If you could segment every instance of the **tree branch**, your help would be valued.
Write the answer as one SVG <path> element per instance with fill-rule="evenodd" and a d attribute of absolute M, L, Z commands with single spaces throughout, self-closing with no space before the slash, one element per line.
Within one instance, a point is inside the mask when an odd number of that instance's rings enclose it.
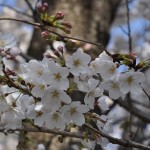
<path fill-rule="evenodd" d="M 67 36 L 64 36 L 47 28 L 44 26 L 38 23 L 30 22 L 26 20 L 19 19 L 13 18 L 4 17 L 0 17 L 0 20 L 10 20 L 14 21 L 21 22 L 34 26 L 39 28 L 42 29 L 46 30 L 58 36 L 63 39 L 66 39 L 64 38 L 69 39 L 76 40 L 84 43 L 88 43 L 99 47 L 104 51 L 110 56 L 112 56 L 111 53 L 110 53 L 103 47 L 101 43 L 97 43 L 81 39 Z"/>
<path fill-rule="evenodd" d="M 129 46 L 129 52 L 132 52 L 132 42 L 131 31 L 130 24 L 130 20 L 129 7 L 128 0 L 126 0 L 126 4 L 127 14 L 127 22 L 128 32 L 128 36 L 129 40 L 128 38 Z"/>
<path fill-rule="evenodd" d="M 0 4 L 0 6 L 9 8 L 10 9 L 16 12 L 16 13 L 24 15 L 28 17 L 33 18 L 33 16 L 28 14 L 24 12 L 22 12 L 16 9 L 15 8 L 8 5 L 2 4 Z"/>
<path fill-rule="evenodd" d="M 35 132 L 49 133 L 57 135 L 61 135 L 64 136 L 77 138 L 84 139 L 86 135 L 72 132 L 60 131 L 57 130 L 57 131 L 49 129 L 43 128 L 38 129 L 34 128 L 18 128 L 16 129 L 0 129 L 0 132 L 7 133 L 7 132 L 10 133 L 17 131 Z M 114 144 L 118 144 L 123 146 L 126 147 L 131 147 L 138 148 L 144 150 L 150 150 L 150 147 L 131 141 L 125 140 L 127 141 L 112 137 L 106 134 L 99 131 L 88 124 L 86 122 L 85 126 L 91 130 L 97 133 L 98 134 L 99 134 L 103 137 L 107 138 L 110 142 Z M 88 138 L 92 140 L 93 140 L 93 137 L 90 135 L 88 135 Z"/>
<path fill-rule="evenodd" d="M 85 123 L 86 128 L 87 127 L 91 130 L 99 134 L 103 137 L 107 138 L 109 141 L 110 142 L 114 144 L 118 144 L 123 146 L 126 147 L 131 147 L 138 148 L 144 150 L 150 150 L 150 147 L 148 146 L 143 145 L 135 142 L 126 140 L 122 140 L 117 138 L 112 137 L 104 133 L 103 133 L 89 125 L 90 124 Z"/>

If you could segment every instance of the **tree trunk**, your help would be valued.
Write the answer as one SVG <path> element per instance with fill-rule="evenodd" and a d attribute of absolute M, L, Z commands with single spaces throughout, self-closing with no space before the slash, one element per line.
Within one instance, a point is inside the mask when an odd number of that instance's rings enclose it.
<path fill-rule="evenodd" d="M 121 0 L 68 0 L 70 1 L 64 0 L 44 0 L 44 1 L 48 2 L 50 7 L 49 11 L 51 15 L 54 14 L 59 11 L 63 12 L 65 15 L 65 20 L 69 21 L 72 25 L 73 27 L 71 31 L 71 35 L 70 36 L 91 41 L 96 42 L 103 44 L 104 47 L 106 47 L 109 41 L 109 31 L 112 23 L 115 17 L 116 12 L 119 6 L 119 4 Z M 36 30 L 34 30 L 32 39 L 31 41 L 31 45 L 29 46 L 28 53 L 31 56 L 38 59 L 41 59 L 43 53 L 46 48 L 46 46 L 40 38 L 39 32 L 38 34 Z M 95 55 L 97 55 L 102 52 L 99 50 L 97 54 Z M 101 148 L 98 146 L 96 149 L 100 150 Z M 59 31 L 57 31 L 64 35 L 66 34 Z M 38 144 L 38 137 L 36 137 L 36 140 Z M 61 149 L 67 149 L 62 146 Z M 68 144 L 68 148 L 72 149 L 71 148 Z M 53 148 L 50 149 L 53 150 Z M 78 96 L 80 95 L 75 95 Z"/>
<path fill-rule="evenodd" d="M 65 15 L 65 20 L 69 21 L 72 25 L 73 27 L 71 32 L 71 36 L 80 38 L 95 42 L 102 43 L 104 47 L 106 47 L 108 43 L 109 39 L 109 31 L 112 23 L 115 17 L 116 12 L 118 8 L 119 4 L 121 0 L 72 0 L 66 1 L 68 0 L 43 0 L 47 2 L 48 2 L 50 7 L 49 12 L 51 15 L 54 14 L 59 11 L 63 12 Z M 42 58 L 42 55 L 46 48 L 46 46 L 40 36 L 40 35 L 35 28 L 32 38 L 28 51 L 28 55 L 29 55 L 35 58 L 40 59 Z M 97 55 L 102 52 L 100 50 Z"/>

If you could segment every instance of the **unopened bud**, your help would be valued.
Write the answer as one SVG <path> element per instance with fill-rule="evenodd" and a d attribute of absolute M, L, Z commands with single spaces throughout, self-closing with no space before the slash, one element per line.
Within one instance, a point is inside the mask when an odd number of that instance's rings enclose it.
<path fill-rule="evenodd" d="M 44 57 L 49 58 L 54 58 L 50 55 L 52 54 L 46 53 L 45 52 Z"/>
<path fill-rule="evenodd" d="M 63 48 L 60 44 L 57 48 L 59 52 L 63 53 Z"/>
<path fill-rule="evenodd" d="M 56 49 L 54 52 L 54 56 L 55 55 L 58 57 L 60 57 L 60 55 L 58 51 Z"/>
<path fill-rule="evenodd" d="M 14 59 L 15 58 L 10 55 L 6 55 L 6 59 L 11 60 L 12 60 Z"/>
<path fill-rule="evenodd" d="M 44 2 L 43 7 L 48 8 L 48 3 Z"/>
<path fill-rule="evenodd" d="M 45 31 L 41 32 L 42 39 L 43 38 L 47 38 L 48 37 L 50 33 L 48 31 Z"/>
<path fill-rule="evenodd" d="M 0 47 L 0 52 L 4 51 L 4 49 Z"/>
<path fill-rule="evenodd" d="M 9 50 L 10 55 L 14 57 L 18 56 L 21 52 L 21 51 L 18 47 L 14 47 Z"/>
<path fill-rule="evenodd" d="M 47 11 L 48 7 L 48 3 L 45 2 L 43 5 L 41 2 L 39 2 L 36 4 L 36 8 L 39 12 L 44 13 Z"/>
<path fill-rule="evenodd" d="M 62 20 L 64 18 L 64 14 L 61 12 L 57 12 L 55 16 L 55 19 L 58 20 Z"/>
<path fill-rule="evenodd" d="M 36 9 L 39 11 L 43 10 L 42 9 L 42 3 L 40 2 L 39 1 L 36 5 Z"/>

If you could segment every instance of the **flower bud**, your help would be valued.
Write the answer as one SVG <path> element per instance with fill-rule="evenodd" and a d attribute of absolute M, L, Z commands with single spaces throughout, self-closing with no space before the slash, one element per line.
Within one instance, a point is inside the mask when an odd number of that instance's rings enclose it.
<path fill-rule="evenodd" d="M 47 38 L 49 36 L 49 32 L 48 31 L 45 31 L 41 32 L 42 39 L 43 38 Z"/>
<path fill-rule="evenodd" d="M 14 57 L 18 56 L 21 52 L 21 51 L 18 47 L 14 47 L 9 50 L 10 55 Z"/>
<path fill-rule="evenodd" d="M 48 3 L 45 2 L 43 5 L 41 2 L 38 2 L 36 5 L 37 12 L 38 11 L 42 13 L 45 13 L 47 11 L 48 7 Z"/>
<path fill-rule="evenodd" d="M 40 12 L 42 9 L 42 3 L 40 2 L 39 1 L 36 5 L 36 9 Z"/>
<path fill-rule="evenodd" d="M 57 12 L 55 16 L 55 19 L 58 20 L 62 20 L 64 18 L 64 14 L 61 12 Z"/>
<path fill-rule="evenodd" d="M 60 53 L 63 53 L 63 48 L 60 44 L 57 48 Z"/>

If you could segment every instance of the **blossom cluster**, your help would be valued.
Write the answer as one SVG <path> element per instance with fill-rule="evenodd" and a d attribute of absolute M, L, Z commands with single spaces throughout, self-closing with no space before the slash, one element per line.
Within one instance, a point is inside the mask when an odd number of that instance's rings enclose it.
<path fill-rule="evenodd" d="M 45 55 L 42 61 L 31 60 L 27 63 L 22 63 L 20 66 L 20 72 L 14 74 L 13 71 L 7 69 L 3 61 L 3 59 L 0 55 L 0 114 L 1 118 L 0 122 L 0 126 L 7 129 L 11 128 L 14 129 L 24 127 L 24 122 L 30 122 L 35 127 L 42 127 L 50 129 L 65 130 L 70 126 L 81 126 L 90 121 L 94 121 L 100 131 L 106 133 L 111 133 L 111 126 L 110 119 L 108 116 L 96 114 L 94 111 L 95 107 L 105 111 L 109 109 L 109 107 L 106 100 L 109 98 L 115 100 L 121 97 L 123 99 L 128 92 L 135 94 L 142 91 L 140 84 L 144 81 L 145 77 L 143 73 L 130 69 L 125 72 L 119 72 L 118 69 L 119 65 L 105 52 L 102 52 L 96 60 L 91 60 L 90 56 L 82 51 L 82 49 L 79 49 L 69 57 L 65 57 L 62 52 L 58 51 L 58 55 L 53 56 Z M 75 91 L 83 92 L 83 102 L 70 96 Z M 106 145 L 108 140 L 97 135 L 96 140 L 97 144 Z M 82 143 L 90 148 L 95 141 L 84 140 Z"/>

